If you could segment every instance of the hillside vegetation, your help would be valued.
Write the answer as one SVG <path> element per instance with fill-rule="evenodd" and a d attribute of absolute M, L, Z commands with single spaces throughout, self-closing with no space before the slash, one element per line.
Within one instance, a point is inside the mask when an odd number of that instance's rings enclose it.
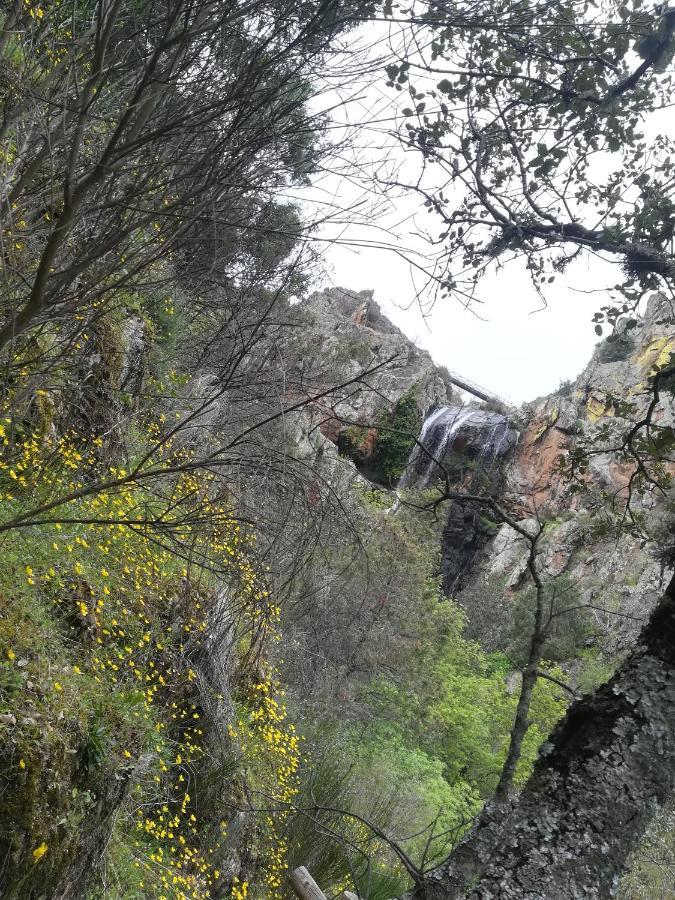
<path fill-rule="evenodd" d="M 326 172 L 342 171 L 344 146 L 332 143 L 329 117 L 315 111 L 335 101 L 326 73 L 354 75 L 344 51 L 363 19 L 396 18 L 392 4 L 214 0 L 77 0 L 73 3 L 19 0 L 0 3 L 0 894 L 9 900 L 194 900 L 292 897 L 289 871 L 305 865 L 329 897 L 354 889 L 362 900 L 394 898 L 567 896 L 585 872 L 589 898 L 609 897 L 631 852 L 625 898 L 671 897 L 673 752 L 671 619 L 674 320 L 664 256 L 669 241 L 642 215 L 634 241 L 655 240 L 656 252 L 640 251 L 624 232 L 557 231 L 540 207 L 540 186 L 521 178 L 533 215 L 508 219 L 488 208 L 502 235 L 473 244 L 461 224 L 492 204 L 480 178 L 511 184 L 515 170 L 495 152 L 493 166 L 462 143 L 478 192 L 450 214 L 440 191 L 425 206 L 444 220 L 450 244 L 477 273 L 524 240 L 535 281 L 545 276 L 541 252 L 562 235 L 628 259 L 623 296 L 595 317 L 614 328 L 577 381 L 519 411 L 461 396 L 448 374 L 383 316 L 370 291 L 313 290 L 319 219 L 295 198 Z M 403 65 L 391 63 L 380 78 L 417 100 L 402 141 L 425 158 L 452 133 L 447 107 L 433 127 Z M 437 58 L 457 28 L 459 53 L 479 25 L 492 34 L 494 11 L 439 26 L 446 12 L 433 5 L 409 24 L 430 29 Z M 587 796 L 617 776 L 615 831 L 596 827 L 608 809 Z M 649 67 L 658 72 L 675 26 L 673 13 L 665 10 Z M 423 424 L 442 407 L 448 441 L 422 444 Z M 575 117 L 599 81 L 566 87 Z M 430 264 L 440 296 L 463 292 L 459 281 Z M 519 34 L 538 4 L 505 4 Z M 433 95 L 469 101 L 468 75 Z M 526 864 L 520 887 L 510 873 L 521 841 Z M 544 184 L 553 167 L 539 145 L 536 177 Z M 516 79 L 517 59 L 498 57 L 496 70 Z M 536 845 L 540 818 L 560 831 Z M 542 871 L 562 879 L 555 888 L 538 886 Z M 636 3 L 636 31 L 648 29 L 642 4 Z M 483 78 L 495 48 L 481 45 Z M 491 105 L 479 91 L 477 122 Z M 557 810 L 580 795 L 584 809 Z"/>

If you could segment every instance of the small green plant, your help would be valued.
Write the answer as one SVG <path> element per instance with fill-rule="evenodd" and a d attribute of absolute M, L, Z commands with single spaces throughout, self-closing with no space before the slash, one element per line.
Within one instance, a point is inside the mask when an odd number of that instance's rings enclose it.
<path fill-rule="evenodd" d="M 352 425 L 341 430 L 337 441 L 338 451 L 341 455 L 353 458 L 358 455 L 358 451 L 363 443 L 368 431 L 366 427 L 358 425 Z"/>
<path fill-rule="evenodd" d="M 80 755 L 82 767 L 88 772 L 101 765 L 106 755 L 107 741 L 106 729 L 101 709 L 99 707 L 93 714 L 87 738 Z"/>

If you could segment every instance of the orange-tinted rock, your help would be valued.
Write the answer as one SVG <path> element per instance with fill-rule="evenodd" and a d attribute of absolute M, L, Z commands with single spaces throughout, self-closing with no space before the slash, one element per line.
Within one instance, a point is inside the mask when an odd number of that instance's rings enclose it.
<path fill-rule="evenodd" d="M 565 492 L 566 486 L 562 481 L 558 468 L 560 457 L 567 453 L 571 445 L 571 438 L 554 427 L 546 428 L 542 434 L 541 423 L 535 421 L 528 426 L 514 452 L 513 458 L 515 474 L 511 488 L 520 495 L 520 505 L 529 515 L 546 510 L 550 511 L 560 497 Z"/>

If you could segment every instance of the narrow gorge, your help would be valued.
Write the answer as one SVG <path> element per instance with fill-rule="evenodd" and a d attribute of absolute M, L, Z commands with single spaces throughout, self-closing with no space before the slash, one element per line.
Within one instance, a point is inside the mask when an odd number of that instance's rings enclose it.
<path fill-rule="evenodd" d="M 101 330 L 82 365 L 92 376 L 73 383 L 94 444 L 73 446 L 71 408 L 57 389 L 30 394 L 18 460 L 7 475 L 36 503 L 28 485 L 42 458 L 34 436 L 40 430 L 66 466 L 51 477 L 37 514 L 12 494 L 21 528 L 4 541 L 11 574 L 25 584 L 4 613 L 2 856 L 3 897 L 96 897 L 116 878 L 118 897 L 142 896 L 152 871 L 168 871 L 180 897 L 242 895 L 264 880 L 261 896 L 289 894 L 283 871 L 303 864 L 326 886 L 352 873 L 362 897 L 400 894 L 410 876 L 382 835 L 406 834 L 406 855 L 439 862 L 467 830 L 498 785 L 540 599 L 548 615 L 536 661 L 537 677 L 512 774 L 514 789 L 526 782 L 540 746 L 574 697 L 594 690 L 621 665 L 669 581 L 671 561 L 658 555 L 669 504 L 652 484 L 637 488 L 630 515 L 649 510 L 653 530 L 621 527 L 634 468 L 618 442 L 628 413 L 642 415 L 650 398 L 643 386 L 673 350 L 671 306 L 659 294 L 652 297 L 642 317 L 620 322 L 575 382 L 518 409 L 478 399 L 455 387 L 459 378 L 438 367 L 382 314 L 371 293 L 332 288 L 278 309 L 290 327 L 268 330 L 225 381 L 216 369 L 165 373 L 160 391 L 156 360 L 166 338 L 156 334 L 151 312 L 116 330 L 114 350 Z M 107 488 L 96 483 L 101 448 L 130 447 L 124 409 L 143 403 L 148 390 L 156 394 L 156 421 L 188 421 L 165 451 L 179 479 L 144 497 L 127 485 L 127 469 L 111 465 Z M 67 517 L 47 517 L 50 539 L 26 557 L 36 523 L 62 491 L 71 491 Z M 222 553 L 236 561 L 236 574 L 192 575 L 195 565 Z M 136 525 L 139 504 L 161 511 L 150 551 Z M 284 386 L 281 417 L 266 390 L 250 396 L 251 373 L 262 384 Z M 367 865 L 357 865 L 343 842 L 361 841 Z M 81 469 L 84 456 L 95 492 L 66 474 Z M 660 406 L 658 425 L 672 427 L 673 402 Z M 213 520 L 209 545 L 197 525 L 206 515 Z M 235 497 L 237 510 L 223 518 L 218 505 Z M 673 840 L 665 812 L 657 839 Z M 642 873 L 633 884 L 660 884 L 658 875 Z M 118 520 L 112 529 L 99 514 L 109 506 Z M 210 457 L 193 477 L 192 459 Z M 274 803 L 274 817 L 256 811 Z"/>
<path fill-rule="evenodd" d="M 675 8 L 642 0 L 411 0 L 0 0 L 0 900 L 675 900 L 675 138 L 670 120 L 675 90 Z"/>

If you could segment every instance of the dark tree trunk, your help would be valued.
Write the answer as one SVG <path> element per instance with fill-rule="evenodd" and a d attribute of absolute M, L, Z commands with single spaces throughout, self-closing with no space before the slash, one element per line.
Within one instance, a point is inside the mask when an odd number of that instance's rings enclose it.
<path fill-rule="evenodd" d="M 675 577 L 642 633 L 636 649 L 611 680 L 594 693 L 573 704 L 543 749 L 529 782 L 513 806 L 486 812 L 482 822 L 443 865 L 428 875 L 424 895 L 428 900 L 522 898 L 529 900 L 596 900 L 611 897 L 631 851 L 637 846 L 658 807 L 669 799 L 675 787 Z"/>

